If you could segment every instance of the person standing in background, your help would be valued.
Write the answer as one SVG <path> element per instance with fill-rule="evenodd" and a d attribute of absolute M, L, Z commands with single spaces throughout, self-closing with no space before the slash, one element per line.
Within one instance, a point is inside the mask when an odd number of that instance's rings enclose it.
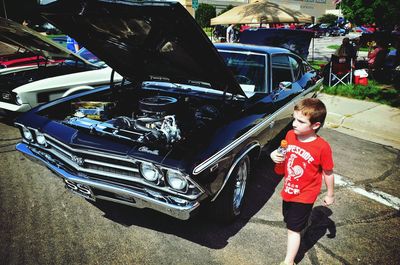
<path fill-rule="evenodd" d="M 233 43 L 235 39 L 235 35 L 234 24 L 232 24 L 227 28 L 226 33 L 226 42 L 231 43 Z"/>

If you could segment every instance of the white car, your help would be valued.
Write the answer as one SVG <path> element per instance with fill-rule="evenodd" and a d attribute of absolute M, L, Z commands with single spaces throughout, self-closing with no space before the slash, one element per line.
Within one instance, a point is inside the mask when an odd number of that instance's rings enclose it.
<path fill-rule="evenodd" d="M 25 112 L 38 105 L 52 100 L 72 94 L 88 90 L 101 86 L 111 84 L 111 78 L 114 83 L 120 82 L 123 78 L 117 73 L 112 74 L 112 69 L 84 48 L 75 54 L 44 36 L 24 26 L 6 19 L 0 17 L 0 69 L 0 104 L 0 109 L 9 114 L 12 113 L 17 114 L 21 112 Z"/>

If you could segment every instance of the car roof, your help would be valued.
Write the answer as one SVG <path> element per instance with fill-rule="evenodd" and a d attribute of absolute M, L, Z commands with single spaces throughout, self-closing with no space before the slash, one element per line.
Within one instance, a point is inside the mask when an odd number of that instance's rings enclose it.
<path fill-rule="evenodd" d="M 260 53 L 271 54 L 280 54 L 282 53 L 291 54 L 293 53 L 284 48 L 268 46 L 254 45 L 249 44 L 231 43 L 216 43 L 214 44 L 217 49 L 226 50 L 243 51 Z"/>

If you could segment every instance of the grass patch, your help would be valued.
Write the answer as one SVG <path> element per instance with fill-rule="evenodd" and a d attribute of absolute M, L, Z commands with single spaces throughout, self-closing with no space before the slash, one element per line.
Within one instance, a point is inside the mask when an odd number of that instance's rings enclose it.
<path fill-rule="evenodd" d="M 366 100 L 388 105 L 395 107 L 400 107 L 400 93 L 393 86 L 383 85 L 373 80 L 369 80 L 368 86 L 356 85 L 352 84 L 342 85 L 338 85 L 333 87 L 325 86 L 322 92 L 333 95 L 337 95 L 355 99 Z"/>
<path fill-rule="evenodd" d="M 327 48 L 331 49 L 336 50 L 341 46 L 339 45 L 328 45 Z"/>
<path fill-rule="evenodd" d="M 337 50 L 340 46 L 341 45 L 329 45 L 326 47 L 333 50 Z M 358 51 L 368 52 L 369 50 L 369 48 L 367 47 L 360 47 L 359 46 Z M 395 48 L 393 47 L 389 47 L 389 51 L 395 50 Z"/>
<path fill-rule="evenodd" d="M 340 46 L 341 45 L 330 45 L 326 47 L 333 50 L 337 50 Z M 366 47 L 360 47 L 359 46 L 358 51 L 363 51 L 368 52 L 368 48 Z"/>
<path fill-rule="evenodd" d="M 317 70 L 321 70 L 321 66 L 323 66 L 327 64 L 329 62 L 325 61 L 319 60 L 315 60 L 313 61 L 309 61 L 309 62 L 313 68 Z"/>

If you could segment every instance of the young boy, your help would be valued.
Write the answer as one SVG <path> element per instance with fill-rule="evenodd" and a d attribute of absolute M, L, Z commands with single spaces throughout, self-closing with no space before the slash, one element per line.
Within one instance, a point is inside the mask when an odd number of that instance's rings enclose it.
<path fill-rule="evenodd" d="M 293 129 L 288 132 L 285 138 L 288 144 L 286 155 L 282 155 L 275 150 L 270 155 L 272 160 L 277 164 L 284 163 L 284 172 L 276 172 L 279 174 L 284 174 L 284 185 L 281 194 L 283 201 L 283 215 L 288 231 L 287 251 L 285 259 L 281 264 L 292 265 L 299 249 L 301 237 L 300 232 L 306 227 L 313 205 L 316 200 L 321 188 L 322 179 L 324 179 L 327 189 L 327 194 L 324 199 L 324 205 L 328 206 L 334 203 L 334 187 L 333 164 L 332 154 L 330 146 L 325 140 L 316 134 L 319 129 L 323 125 L 326 115 L 326 107 L 319 99 L 313 98 L 307 98 L 299 102 L 294 108 L 294 114 Z"/>

